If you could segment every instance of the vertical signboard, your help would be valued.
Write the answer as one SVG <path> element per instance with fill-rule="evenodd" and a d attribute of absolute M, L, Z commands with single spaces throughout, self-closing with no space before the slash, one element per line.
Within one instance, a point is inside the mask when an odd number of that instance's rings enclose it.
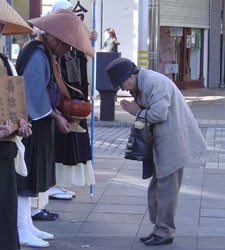
<path fill-rule="evenodd" d="M 89 31 L 92 31 L 92 17 L 93 19 L 92 12 L 92 1 L 90 0 L 71 0 L 69 1 L 73 6 L 75 14 L 81 18 L 87 27 Z M 90 57 L 88 56 L 87 55 L 87 59 L 88 61 L 87 66 L 88 82 L 91 83 L 92 81 L 92 61 Z"/>
<path fill-rule="evenodd" d="M 23 76 L 7 76 L 7 69 L 4 67 L 0 67 L 0 124 L 4 124 L 7 120 L 11 120 L 12 121 L 14 130 L 18 129 L 18 121 L 19 119 L 23 119 L 27 121 L 27 115 L 25 97 L 24 81 Z"/>
<path fill-rule="evenodd" d="M 69 1 L 73 6 L 75 14 L 81 18 L 90 31 L 92 30 L 92 1 L 90 0 L 69 0 Z"/>

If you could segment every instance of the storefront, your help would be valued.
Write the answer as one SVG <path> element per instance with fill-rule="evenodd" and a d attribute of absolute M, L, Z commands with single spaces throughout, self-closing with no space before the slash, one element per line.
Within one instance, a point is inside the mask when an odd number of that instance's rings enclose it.
<path fill-rule="evenodd" d="M 192 28 L 188 28 L 172 27 L 160 26 L 160 49 L 159 68 L 159 72 L 166 75 L 175 82 L 180 89 L 197 87 L 195 88 L 204 87 L 204 78 L 205 78 L 203 70 L 204 64 L 204 29 Z M 204 73 L 207 74 L 207 72 Z"/>
<path fill-rule="evenodd" d="M 202 0 L 195 1 L 191 0 L 190 1 L 180 0 L 161 0 L 160 5 L 160 49 L 159 68 L 159 72 L 164 74 L 173 80 L 180 89 L 189 88 L 197 88 L 206 86 L 207 73 L 208 43 L 209 15 L 210 1 Z"/>

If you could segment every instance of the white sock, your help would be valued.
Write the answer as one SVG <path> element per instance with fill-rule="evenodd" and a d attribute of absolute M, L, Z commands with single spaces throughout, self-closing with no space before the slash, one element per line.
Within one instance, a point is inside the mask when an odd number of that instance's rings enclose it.
<path fill-rule="evenodd" d="M 29 207 L 29 202 L 28 197 L 26 197 L 18 196 L 18 226 L 19 240 L 21 245 L 35 246 L 44 247 L 49 245 L 48 242 L 44 241 L 40 239 L 34 235 L 32 233 L 29 229 L 27 222 L 27 211 Z"/>
<path fill-rule="evenodd" d="M 27 209 L 29 205 L 28 197 L 26 197 L 18 196 L 18 227 L 27 225 Z"/>
<path fill-rule="evenodd" d="M 27 208 L 27 224 L 30 231 L 33 235 L 37 237 L 45 240 L 54 239 L 54 235 L 40 230 L 33 225 L 33 222 L 31 218 L 31 201 L 29 197 L 28 202 L 29 204 Z"/>

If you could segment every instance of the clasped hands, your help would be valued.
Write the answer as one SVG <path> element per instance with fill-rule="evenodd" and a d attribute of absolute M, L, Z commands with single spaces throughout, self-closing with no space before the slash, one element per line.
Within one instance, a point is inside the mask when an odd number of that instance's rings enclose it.
<path fill-rule="evenodd" d="M 131 102 L 124 99 L 124 100 L 121 101 L 120 104 L 123 109 L 132 115 L 136 115 L 137 112 L 141 109 L 139 105 L 134 101 L 131 101 Z"/>

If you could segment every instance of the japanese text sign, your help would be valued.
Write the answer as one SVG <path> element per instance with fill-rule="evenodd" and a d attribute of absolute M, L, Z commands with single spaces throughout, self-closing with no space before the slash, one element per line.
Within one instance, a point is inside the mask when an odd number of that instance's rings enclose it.
<path fill-rule="evenodd" d="M 4 67 L 0 67 L 0 124 L 4 124 L 6 121 L 10 119 L 12 121 L 14 130 L 18 130 L 18 121 L 19 119 L 23 119 L 27 121 L 27 114 L 25 96 L 24 81 L 23 76 L 8 76 L 7 73 L 7 69 Z"/>

